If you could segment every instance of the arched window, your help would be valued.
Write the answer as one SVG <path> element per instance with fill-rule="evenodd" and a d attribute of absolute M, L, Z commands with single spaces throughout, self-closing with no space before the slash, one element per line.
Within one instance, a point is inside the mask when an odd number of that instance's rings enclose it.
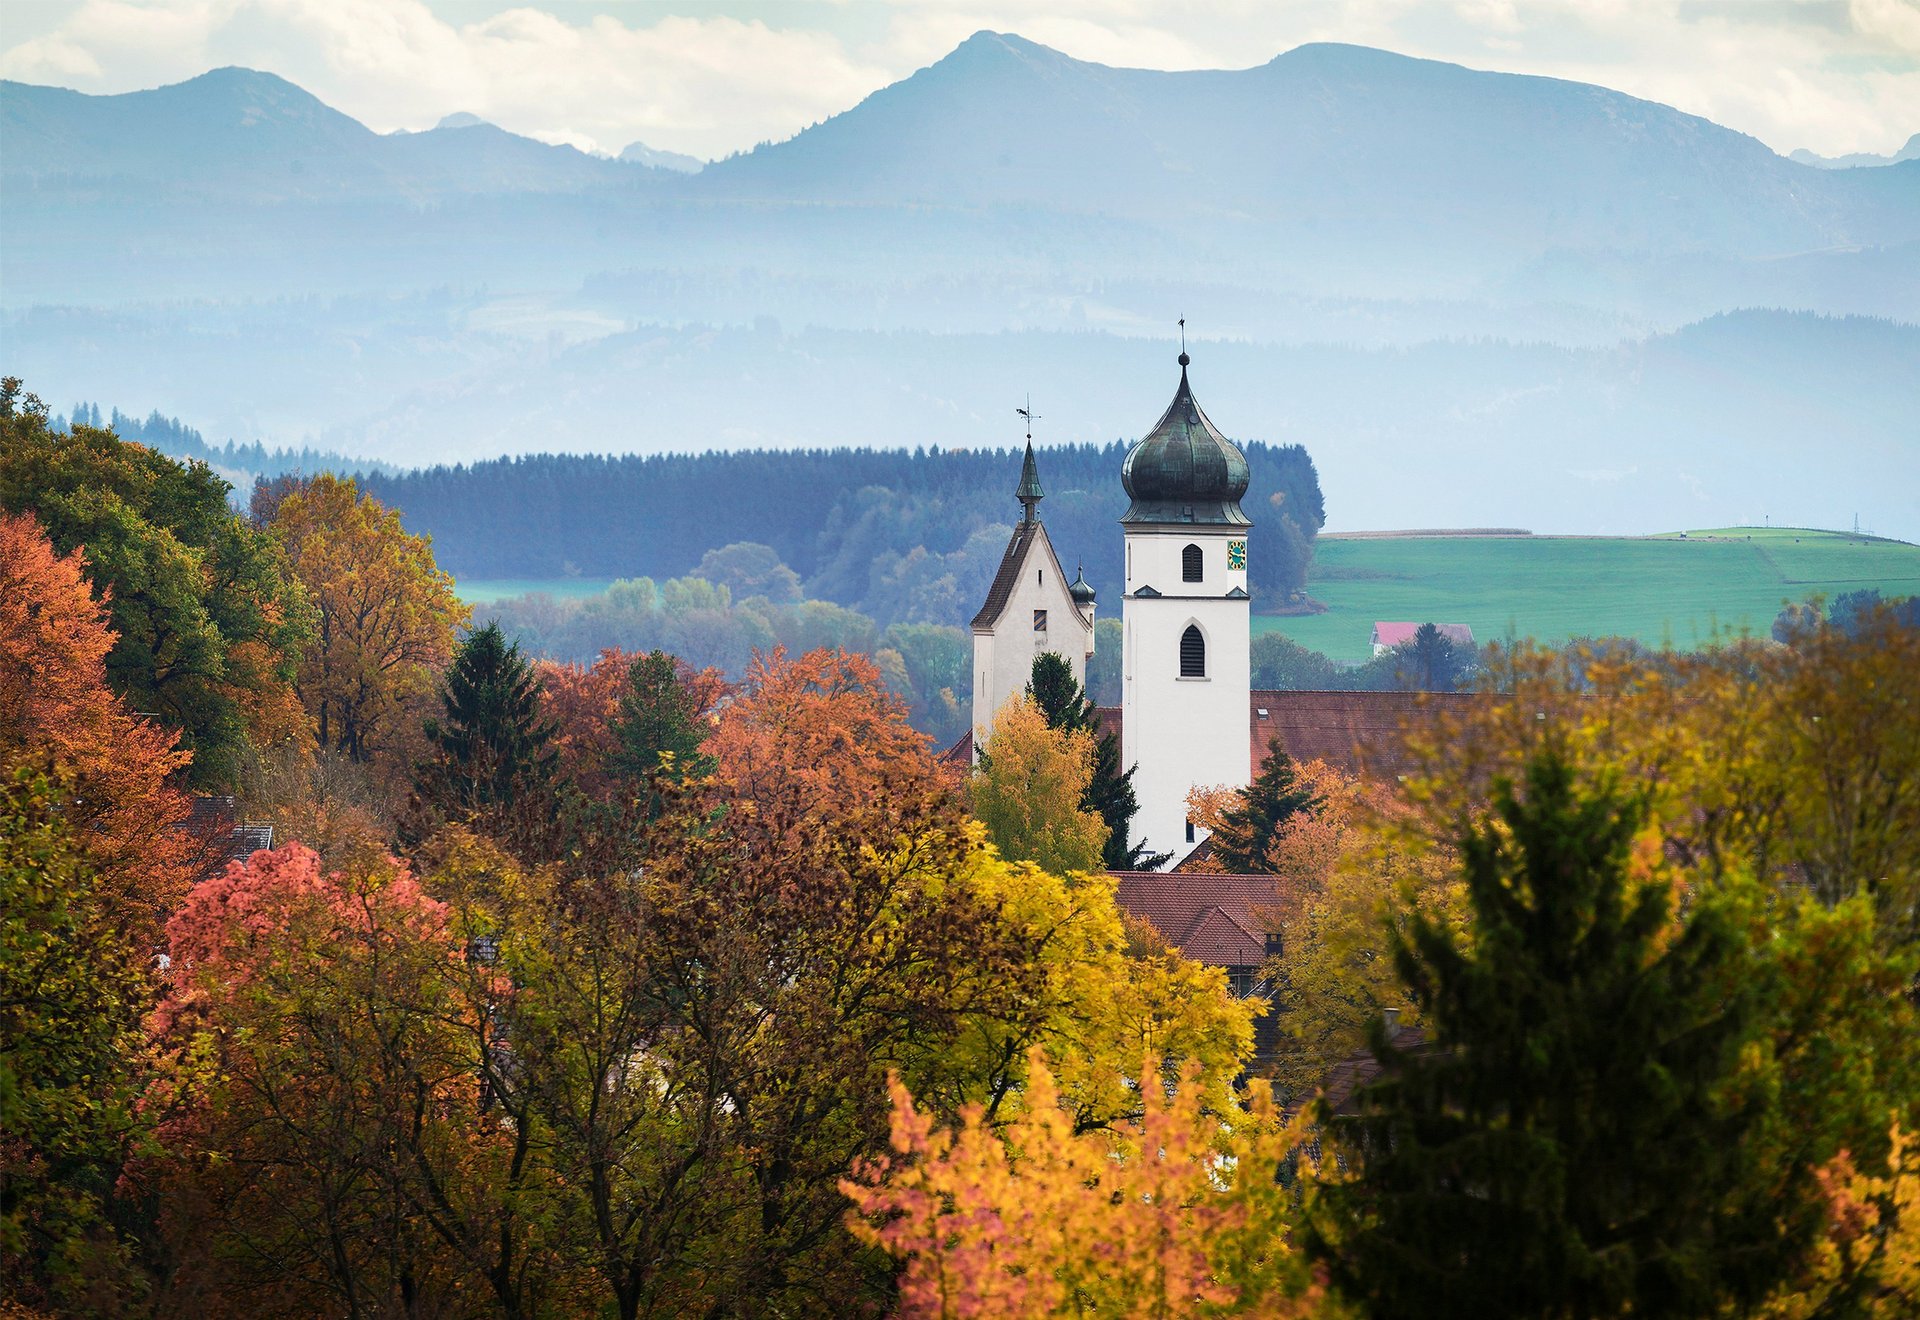
<path fill-rule="evenodd" d="M 1188 625 L 1180 640 L 1180 676 L 1184 678 L 1204 678 L 1206 674 L 1206 645 L 1203 637 L 1196 625 Z"/>
<path fill-rule="evenodd" d="M 1199 582 L 1203 580 L 1203 561 L 1201 548 L 1196 544 L 1188 544 L 1182 552 L 1183 580 L 1187 582 Z"/>

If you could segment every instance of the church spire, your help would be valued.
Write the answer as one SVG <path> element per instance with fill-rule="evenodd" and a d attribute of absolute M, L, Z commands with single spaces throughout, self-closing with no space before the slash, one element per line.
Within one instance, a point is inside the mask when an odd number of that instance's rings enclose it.
<path fill-rule="evenodd" d="M 1031 525 L 1037 521 L 1036 504 L 1045 496 L 1037 474 L 1037 466 L 1032 445 L 1031 426 L 1037 415 L 1032 413 L 1029 399 L 1027 406 L 1015 410 L 1025 420 L 1027 428 L 1026 447 L 1020 483 L 1015 498 L 1024 506 L 1022 525 Z"/>
<path fill-rule="evenodd" d="M 1029 525 L 1037 521 L 1036 505 L 1045 496 L 1037 474 L 1037 467 L 1030 438 L 1025 453 L 1020 483 L 1015 496 L 1024 507 L 1023 522 Z"/>

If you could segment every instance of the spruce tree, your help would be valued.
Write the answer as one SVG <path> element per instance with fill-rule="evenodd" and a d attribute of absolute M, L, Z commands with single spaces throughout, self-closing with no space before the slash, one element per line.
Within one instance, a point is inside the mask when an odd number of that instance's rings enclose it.
<path fill-rule="evenodd" d="M 1673 1317 L 1723 1314 L 1765 1290 L 1795 1247 L 1775 1216 L 1773 1179 L 1755 1174 L 1750 1141 L 1765 1113 L 1759 1090 L 1737 1084 L 1740 1056 L 1759 1026 L 1758 973 L 1726 899 L 1700 894 L 1676 923 L 1672 882 L 1655 855 L 1634 851 L 1646 808 L 1609 782 L 1581 787 L 1563 755 L 1548 750 L 1527 765 L 1523 790 L 1496 782 L 1491 817 L 1466 824 L 1458 840 L 1471 917 L 1470 931 L 1416 912 L 1391 937 L 1393 957 L 1429 1038 L 1420 1048 L 1396 1051 L 1376 1020 L 1371 1047 L 1383 1073 L 1356 1096 L 1357 1114 L 1337 1118 L 1321 1105 L 1352 1178 L 1327 1185 L 1311 1226 L 1312 1245 L 1339 1285 L 1374 1317 Z"/>
<path fill-rule="evenodd" d="M 705 733 L 694 699 L 680 676 L 674 657 L 658 649 L 636 658 L 629 670 L 627 686 L 612 726 L 616 748 L 609 762 L 609 770 L 644 787 L 649 816 L 659 811 L 659 796 L 652 786 L 658 775 L 675 782 L 710 772 L 713 762 L 700 751 Z"/>
<path fill-rule="evenodd" d="M 522 795 L 551 786 L 558 754 L 547 746 L 556 727 L 540 717 L 540 692 L 530 664 L 521 656 L 517 643 L 509 645 L 497 623 L 469 634 L 456 650 L 441 690 L 443 718 L 426 720 L 426 731 L 435 755 L 416 775 L 419 800 L 451 817 L 479 808 L 511 805 Z"/>
<path fill-rule="evenodd" d="M 1256 874 L 1267 872 L 1267 850 L 1282 827 L 1295 815 L 1317 811 L 1325 801 L 1309 786 L 1300 782 L 1295 764 L 1275 736 L 1269 743 L 1267 758 L 1260 773 L 1243 793 L 1241 805 L 1223 812 L 1220 825 L 1211 836 L 1213 858 L 1231 873 Z"/>
<path fill-rule="evenodd" d="M 1148 853 L 1142 840 L 1129 843 L 1131 822 L 1139 807 L 1131 781 L 1134 768 L 1121 771 L 1119 738 L 1100 728 L 1096 707 L 1073 675 L 1070 663 L 1054 652 L 1042 652 L 1033 662 L 1027 693 L 1036 702 L 1051 727 L 1068 732 L 1085 730 L 1095 738 L 1093 774 L 1082 800 L 1082 808 L 1100 815 L 1109 829 L 1103 856 L 1104 865 L 1111 870 L 1154 869 L 1169 859 L 1169 854 Z"/>

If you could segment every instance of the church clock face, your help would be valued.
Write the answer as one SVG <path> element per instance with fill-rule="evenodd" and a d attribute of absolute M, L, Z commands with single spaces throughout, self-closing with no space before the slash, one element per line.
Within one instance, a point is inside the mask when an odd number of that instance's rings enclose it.
<path fill-rule="evenodd" d="M 1227 565 L 1230 570 L 1237 570 L 1244 571 L 1246 567 L 1246 548 L 1247 544 L 1245 540 L 1232 540 L 1227 543 Z"/>

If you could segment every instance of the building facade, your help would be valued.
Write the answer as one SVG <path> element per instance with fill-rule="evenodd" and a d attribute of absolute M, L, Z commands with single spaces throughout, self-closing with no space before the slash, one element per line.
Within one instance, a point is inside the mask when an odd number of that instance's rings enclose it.
<path fill-rule="evenodd" d="M 1250 686 L 1250 602 L 1247 567 L 1249 520 L 1240 507 L 1250 475 L 1244 454 L 1213 425 L 1196 401 L 1188 377 L 1189 356 L 1180 353 L 1181 377 L 1174 398 L 1155 427 L 1129 450 L 1120 474 L 1131 504 L 1121 520 L 1124 540 L 1122 764 L 1136 767 L 1133 781 L 1139 805 L 1134 830 L 1150 850 L 1182 857 L 1204 837 L 1188 820 L 1185 802 L 1191 788 L 1206 785 L 1243 786 L 1252 778 L 1246 719 Z"/>
<path fill-rule="evenodd" d="M 1069 583 L 1036 509 L 1044 496 L 1030 439 L 1016 496 L 1023 510 L 982 608 L 972 620 L 973 670 L 972 745 L 975 757 L 991 735 L 996 716 L 1006 703 L 1026 691 L 1035 657 L 1048 651 L 1068 661 L 1078 682 L 1085 683 L 1086 663 L 1094 651 L 1095 592 L 1078 572 Z"/>

